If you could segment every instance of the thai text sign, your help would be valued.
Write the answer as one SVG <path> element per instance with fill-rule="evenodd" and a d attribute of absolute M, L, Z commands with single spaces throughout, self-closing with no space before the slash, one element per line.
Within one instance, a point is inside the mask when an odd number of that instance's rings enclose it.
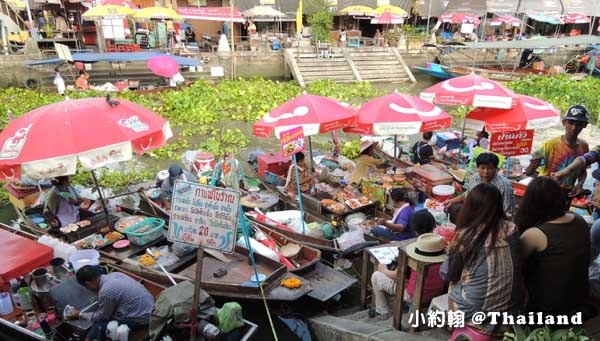
<path fill-rule="evenodd" d="M 177 180 L 174 184 L 168 237 L 169 241 L 186 243 L 204 248 L 217 250 L 230 253 L 234 250 L 239 208 L 239 193 L 233 190 L 218 188 Z"/>
<path fill-rule="evenodd" d="M 519 131 L 510 131 L 495 133 L 491 136 L 489 150 L 498 153 L 508 157 L 520 155 L 526 155 L 531 153 L 534 130 L 523 130 Z"/>
<path fill-rule="evenodd" d="M 280 134 L 280 139 L 282 150 L 283 155 L 286 157 L 290 156 L 296 153 L 301 152 L 305 150 L 305 140 L 302 125 L 282 132 Z"/>

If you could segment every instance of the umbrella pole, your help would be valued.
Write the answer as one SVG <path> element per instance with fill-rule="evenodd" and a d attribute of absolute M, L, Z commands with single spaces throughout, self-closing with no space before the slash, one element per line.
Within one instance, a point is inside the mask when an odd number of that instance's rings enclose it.
<path fill-rule="evenodd" d="M 301 213 L 302 231 L 302 232 L 305 236 L 306 233 L 305 228 L 304 218 L 304 214 L 302 202 L 302 194 L 299 179 L 298 168 L 296 158 L 296 154 L 292 154 L 292 159 L 294 164 L 295 174 L 296 184 L 296 188 L 298 195 L 299 208 Z M 312 157 L 312 151 L 311 153 L 311 159 Z M 312 159 L 311 161 L 311 166 L 312 164 Z"/>
<path fill-rule="evenodd" d="M 94 185 L 96 188 L 98 192 L 101 201 L 107 224 L 110 226 L 109 214 L 100 187 L 99 187 L 97 178 L 94 170 L 91 170 L 91 173 Z"/>
<path fill-rule="evenodd" d="M 457 152 L 457 159 L 460 159 L 460 155 L 462 152 L 462 145 L 465 140 L 465 135 L 466 121 L 466 117 L 469 111 L 469 106 L 466 106 L 466 109 L 464 119 L 463 117 L 462 131 L 460 139 L 461 143 L 460 144 L 460 149 L 458 154 Z"/>
<path fill-rule="evenodd" d="M 396 158 L 397 158 L 397 135 L 394 135 L 394 146 L 393 157 Z"/>
<path fill-rule="evenodd" d="M 310 161 L 311 171 L 314 167 L 313 160 L 313 154 L 311 138 L 312 137 L 308 136 L 309 149 L 309 153 Z"/>

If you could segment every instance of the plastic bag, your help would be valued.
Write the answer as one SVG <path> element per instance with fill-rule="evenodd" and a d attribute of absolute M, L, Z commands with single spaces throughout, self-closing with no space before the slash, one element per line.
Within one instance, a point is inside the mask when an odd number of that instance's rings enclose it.
<path fill-rule="evenodd" d="M 267 217 L 280 223 L 286 225 L 291 228 L 298 233 L 302 233 L 303 229 L 301 216 L 301 212 L 297 210 L 289 210 L 285 211 L 281 211 L 271 212 L 266 213 Z"/>
<path fill-rule="evenodd" d="M 339 246 L 341 250 L 345 250 L 349 248 L 354 245 L 364 242 L 365 242 L 364 235 L 362 230 L 358 230 L 354 231 L 351 231 L 343 233 L 340 237 L 336 238 Z"/>
<path fill-rule="evenodd" d="M 174 254 L 178 257 L 181 257 L 191 253 L 197 250 L 197 248 L 193 246 L 187 244 L 176 242 L 174 244 L 173 242 L 172 250 Z"/>

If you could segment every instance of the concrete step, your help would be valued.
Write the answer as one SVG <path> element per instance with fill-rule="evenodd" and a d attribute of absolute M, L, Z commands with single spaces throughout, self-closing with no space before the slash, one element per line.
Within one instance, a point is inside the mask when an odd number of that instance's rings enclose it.
<path fill-rule="evenodd" d="M 362 77 L 363 81 L 368 81 L 374 83 L 401 83 L 408 82 L 411 80 L 407 77 L 401 78 L 396 77 L 394 78 L 368 78 Z"/>
<path fill-rule="evenodd" d="M 390 55 L 385 55 L 387 56 L 373 57 L 358 57 L 356 58 L 351 56 L 350 58 L 355 62 L 366 61 L 378 62 L 393 61 L 397 61 L 397 57 Z"/>
<path fill-rule="evenodd" d="M 356 78 L 352 75 L 303 75 L 304 80 L 307 81 L 314 81 L 322 79 L 341 81 L 347 80 L 348 81 L 356 81 Z"/>
<path fill-rule="evenodd" d="M 367 60 L 363 61 L 353 61 L 356 66 L 361 67 L 369 67 L 373 66 L 386 67 L 397 65 L 399 65 L 399 64 L 398 60 L 386 60 L 382 61 L 374 60 L 365 61 Z"/>
<path fill-rule="evenodd" d="M 348 71 L 352 72 L 352 70 L 349 65 L 338 65 L 340 66 L 320 67 L 300 66 L 299 68 L 301 72 L 308 72 L 312 71 L 327 72 Z"/>
<path fill-rule="evenodd" d="M 295 61 L 298 64 L 312 63 L 316 64 L 323 65 L 323 63 L 334 63 L 332 64 L 341 63 L 345 63 L 348 61 L 344 58 L 306 58 Z"/>
<path fill-rule="evenodd" d="M 354 58 L 365 57 L 373 57 L 386 56 L 393 55 L 390 51 L 387 51 L 383 52 L 364 52 L 366 53 L 354 52 L 350 53 L 350 56 Z"/>
<path fill-rule="evenodd" d="M 377 74 L 381 73 L 382 74 L 389 73 L 393 73 L 400 72 L 405 73 L 405 70 L 399 65 L 395 66 L 397 67 L 376 68 L 370 67 L 365 68 L 357 67 L 357 71 L 367 73 L 373 74 Z"/>
<path fill-rule="evenodd" d="M 325 69 L 332 67 L 338 67 L 340 66 L 349 67 L 349 66 L 348 62 L 340 63 L 322 62 L 318 61 L 320 62 L 315 62 L 301 63 L 297 64 L 299 68 L 306 67 L 316 67 L 320 68 Z"/>

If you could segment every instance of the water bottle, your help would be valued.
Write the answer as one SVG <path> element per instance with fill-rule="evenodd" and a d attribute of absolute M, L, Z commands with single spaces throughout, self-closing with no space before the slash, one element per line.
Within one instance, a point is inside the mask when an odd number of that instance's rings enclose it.
<path fill-rule="evenodd" d="M 202 336 L 211 339 L 215 338 L 220 334 L 220 330 L 214 325 L 204 320 L 201 320 L 198 325 L 198 330 Z"/>

